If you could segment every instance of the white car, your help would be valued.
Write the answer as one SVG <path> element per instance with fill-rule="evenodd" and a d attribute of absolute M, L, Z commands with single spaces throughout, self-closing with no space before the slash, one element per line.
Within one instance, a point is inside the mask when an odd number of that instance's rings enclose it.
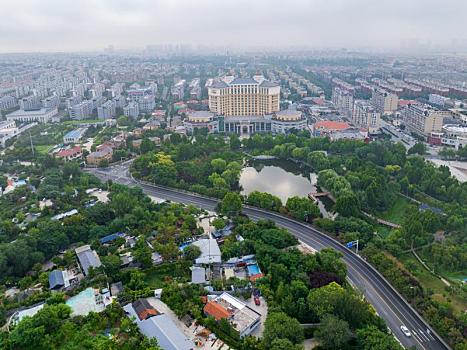
<path fill-rule="evenodd" d="M 403 332 L 405 336 L 410 337 L 411 337 L 411 333 L 409 329 L 404 325 L 401 325 L 400 328 L 402 332 Z"/>

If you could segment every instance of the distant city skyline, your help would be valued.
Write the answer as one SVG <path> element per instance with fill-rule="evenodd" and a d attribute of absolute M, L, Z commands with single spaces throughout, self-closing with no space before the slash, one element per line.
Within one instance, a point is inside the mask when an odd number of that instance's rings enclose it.
<path fill-rule="evenodd" d="M 0 15 L 0 52 L 55 52 L 100 51 L 111 44 L 116 50 L 127 49 L 140 49 L 149 45 L 182 44 L 186 45 L 235 49 L 252 48 L 282 49 L 287 48 L 347 48 L 352 49 L 429 51 L 434 50 L 467 51 L 467 34 L 464 28 L 464 17 L 467 12 L 467 2 L 460 0 L 394 0 L 390 2 L 367 0 L 257 0 L 253 1 L 239 0 L 200 0 L 196 1 L 180 0 L 163 1 L 153 0 L 90 0 L 70 1 L 48 0 L 42 1 L 28 0 L 8 1 L 3 0 Z"/>

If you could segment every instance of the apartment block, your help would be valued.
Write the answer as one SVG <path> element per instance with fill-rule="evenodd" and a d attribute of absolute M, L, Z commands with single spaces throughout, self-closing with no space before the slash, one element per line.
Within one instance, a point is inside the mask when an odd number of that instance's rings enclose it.
<path fill-rule="evenodd" d="M 379 113 L 386 114 L 390 114 L 396 111 L 398 107 L 398 96 L 383 89 L 379 88 L 375 88 L 372 90 L 371 103 Z"/>
<path fill-rule="evenodd" d="M 423 137 L 428 137 L 433 132 L 442 132 L 443 121 L 446 113 L 438 110 L 428 105 L 422 104 L 408 104 L 401 112 L 403 123 L 406 126 L 407 130 Z"/>
<path fill-rule="evenodd" d="M 373 134 L 378 133 L 381 126 L 381 116 L 380 112 L 377 112 L 375 108 L 367 101 L 363 100 L 356 100 L 354 104 L 352 116 L 352 121 L 356 126 L 368 129 L 369 134 Z"/>
<path fill-rule="evenodd" d="M 334 87 L 332 93 L 332 101 L 337 110 L 342 114 L 349 117 L 352 115 L 353 105 L 354 100 L 352 94 L 349 90 L 338 87 Z"/>

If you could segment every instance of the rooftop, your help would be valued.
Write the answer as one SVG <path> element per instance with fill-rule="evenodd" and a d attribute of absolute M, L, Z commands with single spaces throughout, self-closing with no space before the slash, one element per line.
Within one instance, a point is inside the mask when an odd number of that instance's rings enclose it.
<path fill-rule="evenodd" d="M 201 255 L 194 261 L 198 264 L 209 263 L 221 263 L 221 254 L 220 249 L 216 240 L 214 239 L 201 239 L 192 243 L 192 244 L 199 247 L 201 251 Z"/>
<path fill-rule="evenodd" d="M 135 310 L 131 303 L 124 306 L 125 313 L 131 317 L 135 317 L 135 321 L 141 333 L 149 338 L 156 338 L 160 347 L 165 350 L 191 350 L 195 348 L 195 346 L 192 341 L 187 338 L 176 325 L 168 315 L 164 314 L 159 314 L 144 320 L 139 319 Z"/>
<path fill-rule="evenodd" d="M 64 138 L 79 138 L 81 137 L 83 133 L 83 129 L 76 129 L 71 131 L 66 134 L 65 134 Z"/>
<path fill-rule="evenodd" d="M 68 149 L 60 150 L 57 154 L 58 157 L 66 157 L 71 156 L 77 153 L 81 152 L 81 148 L 78 146 L 76 146 Z"/>
<path fill-rule="evenodd" d="M 60 270 L 55 270 L 49 273 L 49 287 L 50 289 L 54 289 L 58 287 L 61 287 L 65 285 L 65 281 L 64 279 L 63 272 Z"/>
<path fill-rule="evenodd" d="M 345 122 L 336 121 L 322 120 L 324 121 L 319 121 L 314 124 L 314 128 L 317 129 L 340 130 L 344 130 L 350 128 L 349 124 Z"/>
<path fill-rule="evenodd" d="M 8 114 L 7 113 L 7 117 L 22 116 L 27 115 L 31 116 L 40 115 L 46 114 L 53 111 L 55 109 L 51 108 L 39 108 L 41 109 L 30 110 L 24 111 L 26 110 L 18 110 Z"/>
<path fill-rule="evenodd" d="M 226 319 L 230 317 L 231 313 L 225 308 L 215 300 L 212 300 L 207 303 L 204 308 L 204 312 L 208 315 L 214 317 L 217 321 L 221 319 Z"/>
<path fill-rule="evenodd" d="M 95 251 L 91 249 L 90 245 L 86 245 L 75 249 L 75 253 L 77 254 L 78 259 L 85 274 L 86 275 L 88 275 L 90 267 L 96 268 L 101 266 L 101 262 L 99 257 Z"/>

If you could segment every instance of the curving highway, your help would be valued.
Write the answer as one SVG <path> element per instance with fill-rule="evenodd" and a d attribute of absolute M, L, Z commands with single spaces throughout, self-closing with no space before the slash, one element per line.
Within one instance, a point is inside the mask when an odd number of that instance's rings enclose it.
<path fill-rule="evenodd" d="M 407 348 L 415 347 L 416 349 L 431 350 L 445 350 L 450 348 L 403 298 L 373 267 L 360 257 L 335 240 L 311 226 L 273 212 L 269 212 L 255 207 L 245 206 L 243 212 L 254 220 L 267 219 L 274 221 L 277 225 L 285 228 L 301 241 L 317 250 L 327 247 L 331 247 L 343 253 L 343 259 L 347 266 L 349 281 L 362 292 L 365 297 L 374 307 L 378 313 L 386 322 L 388 326 L 402 345 Z M 131 178 L 128 171 L 129 162 L 105 169 L 86 169 L 103 180 L 108 180 L 127 185 L 135 185 L 141 187 L 147 195 L 185 204 L 191 204 L 209 210 L 214 210 L 217 204 L 217 200 L 191 193 L 137 181 Z M 406 337 L 399 328 L 404 324 L 412 333 L 412 337 Z"/>

